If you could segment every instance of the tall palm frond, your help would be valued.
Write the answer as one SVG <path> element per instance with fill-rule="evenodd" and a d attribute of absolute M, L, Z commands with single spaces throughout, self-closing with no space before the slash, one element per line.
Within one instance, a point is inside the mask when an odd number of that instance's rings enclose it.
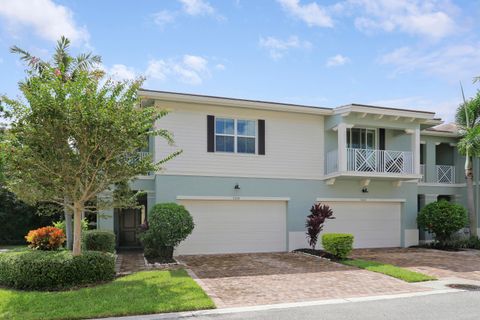
<path fill-rule="evenodd" d="M 86 71 L 91 69 L 95 67 L 103 61 L 99 55 L 94 55 L 90 52 L 91 53 L 85 53 L 81 54 L 74 58 L 74 69 L 77 70 Z"/>
<path fill-rule="evenodd" d="M 76 73 L 80 71 L 94 71 L 101 62 L 101 57 L 92 53 L 82 53 L 75 57 L 72 57 L 69 52 L 70 46 L 70 40 L 63 36 L 57 41 L 57 43 L 52 61 L 52 66 L 59 70 L 62 76 L 62 80 L 66 81 L 70 78 L 74 78 Z M 34 56 L 27 51 L 16 46 L 14 46 L 9 50 L 13 53 L 20 55 L 20 59 L 26 62 L 31 69 L 41 74 L 45 68 L 50 64 Z"/>
<path fill-rule="evenodd" d="M 42 60 L 39 58 L 34 56 L 27 51 L 22 49 L 17 46 L 13 46 L 10 48 L 10 52 L 16 54 L 20 55 L 20 60 L 25 61 L 30 68 L 39 73 L 41 73 L 44 69 L 47 64 L 47 63 Z"/>
<path fill-rule="evenodd" d="M 62 36 L 57 42 L 57 46 L 56 46 L 54 55 L 53 56 L 53 60 L 56 67 L 64 73 L 70 73 L 73 59 L 69 53 L 70 41 L 67 37 Z"/>

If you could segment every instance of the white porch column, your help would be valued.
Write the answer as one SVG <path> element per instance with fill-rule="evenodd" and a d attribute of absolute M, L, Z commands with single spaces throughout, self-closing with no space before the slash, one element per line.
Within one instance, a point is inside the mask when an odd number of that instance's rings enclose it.
<path fill-rule="evenodd" d="M 420 174 L 420 143 L 421 145 L 420 136 L 420 130 L 418 127 L 414 129 L 407 129 L 404 131 L 408 134 L 411 134 L 411 148 L 413 156 L 413 173 L 416 174 Z"/>
<path fill-rule="evenodd" d="M 417 128 L 413 130 L 412 139 L 411 138 L 412 142 L 413 162 L 413 170 L 414 174 L 420 174 L 420 128 Z"/>
<path fill-rule="evenodd" d="M 347 153 L 346 146 L 347 148 L 346 139 L 346 134 L 347 124 L 343 123 L 339 123 L 337 126 L 338 148 L 338 170 L 339 172 L 343 172 L 347 171 Z"/>

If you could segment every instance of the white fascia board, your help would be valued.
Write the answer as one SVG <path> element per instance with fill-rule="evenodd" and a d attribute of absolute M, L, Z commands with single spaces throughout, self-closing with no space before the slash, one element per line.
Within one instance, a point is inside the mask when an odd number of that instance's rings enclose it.
<path fill-rule="evenodd" d="M 214 200 L 219 201 L 290 201 L 290 197 L 262 197 L 242 196 L 177 196 L 176 199 L 179 200 L 199 200 L 210 201 Z"/>
<path fill-rule="evenodd" d="M 316 198 L 316 201 L 325 202 L 406 202 L 406 199 L 388 198 L 382 199 L 384 198 Z"/>
<path fill-rule="evenodd" d="M 405 110 L 392 109 L 388 108 L 374 107 L 363 106 L 351 105 L 343 106 L 334 109 L 334 114 L 341 114 L 354 112 L 363 114 L 364 113 L 378 115 L 399 116 L 397 117 L 413 118 L 421 120 L 426 120 L 430 121 L 434 119 L 434 113 L 430 113 Z"/>
<path fill-rule="evenodd" d="M 426 130 L 422 130 L 421 132 L 421 136 L 431 136 L 448 137 L 459 138 L 460 136 L 458 133 L 448 132 L 430 131 Z"/>
<path fill-rule="evenodd" d="M 332 109 L 323 108 L 311 106 L 304 106 L 284 103 L 280 103 L 257 101 L 236 99 L 232 98 L 216 97 L 183 94 L 179 93 L 170 93 L 164 92 L 144 91 L 140 90 L 139 93 L 141 97 L 164 101 L 179 102 L 209 105 L 214 106 L 233 107 L 253 109 L 277 111 L 282 112 L 288 112 L 319 115 L 332 115 L 333 113 Z"/>

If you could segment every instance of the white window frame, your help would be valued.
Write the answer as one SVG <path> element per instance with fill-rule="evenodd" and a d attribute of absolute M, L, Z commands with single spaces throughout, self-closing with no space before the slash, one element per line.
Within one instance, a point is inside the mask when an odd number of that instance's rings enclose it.
<path fill-rule="evenodd" d="M 214 133 L 215 138 L 214 141 L 214 147 L 215 153 L 226 154 L 252 155 L 258 154 L 258 121 L 255 119 L 247 119 L 243 118 L 239 119 L 228 117 L 224 117 L 220 116 L 215 118 Z M 224 151 L 217 151 L 216 136 L 226 136 L 234 138 L 234 152 Z M 238 152 L 238 147 L 237 145 L 238 137 L 247 138 L 254 138 L 255 142 L 255 153 L 250 153 Z M 253 121 L 255 125 L 255 135 L 251 136 L 247 135 L 239 135 L 237 131 L 237 125 L 238 121 Z M 216 129 L 217 119 L 224 120 L 234 120 L 234 133 L 232 134 L 216 133 Z"/>
<path fill-rule="evenodd" d="M 379 133 L 378 128 L 359 127 L 354 127 L 352 128 L 347 128 L 347 130 L 346 139 L 348 136 L 350 137 L 350 141 L 347 140 L 346 142 L 347 148 L 353 148 L 351 147 L 352 143 L 352 134 L 351 129 L 358 129 L 373 130 L 375 135 L 374 140 L 374 148 L 371 150 L 378 150 Z M 366 132 L 368 131 L 365 131 L 365 139 L 366 137 Z M 350 145 L 350 147 L 347 146 Z"/>

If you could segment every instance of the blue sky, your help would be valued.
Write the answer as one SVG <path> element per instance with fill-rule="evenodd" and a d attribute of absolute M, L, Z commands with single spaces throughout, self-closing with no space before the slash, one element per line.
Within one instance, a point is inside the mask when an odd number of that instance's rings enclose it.
<path fill-rule="evenodd" d="M 142 75 L 147 77 L 145 88 L 152 89 L 296 103 L 332 107 L 352 102 L 435 111 L 449 121 L 461 99 L 459 81 L 463 82 L 467 96 L 473 96 L 480 85 L 472 83 L 472 77 L 480 75 L 480 42 L 479 31 L 480 1 L 390 0 L 173 0 L 126 1 L 93 0 L 0 0 L 0 94 L 17 95 L 17 82 L 24 77 L 25 66 L 8 49 L 14 44 L 29 50 L 39 57 L 48 58 L 58 37 L 64 34 L 73 40 L 73 53 L 92 51 L 103 56 L 103 66 L 113 78 L 132 78 Z"/>

